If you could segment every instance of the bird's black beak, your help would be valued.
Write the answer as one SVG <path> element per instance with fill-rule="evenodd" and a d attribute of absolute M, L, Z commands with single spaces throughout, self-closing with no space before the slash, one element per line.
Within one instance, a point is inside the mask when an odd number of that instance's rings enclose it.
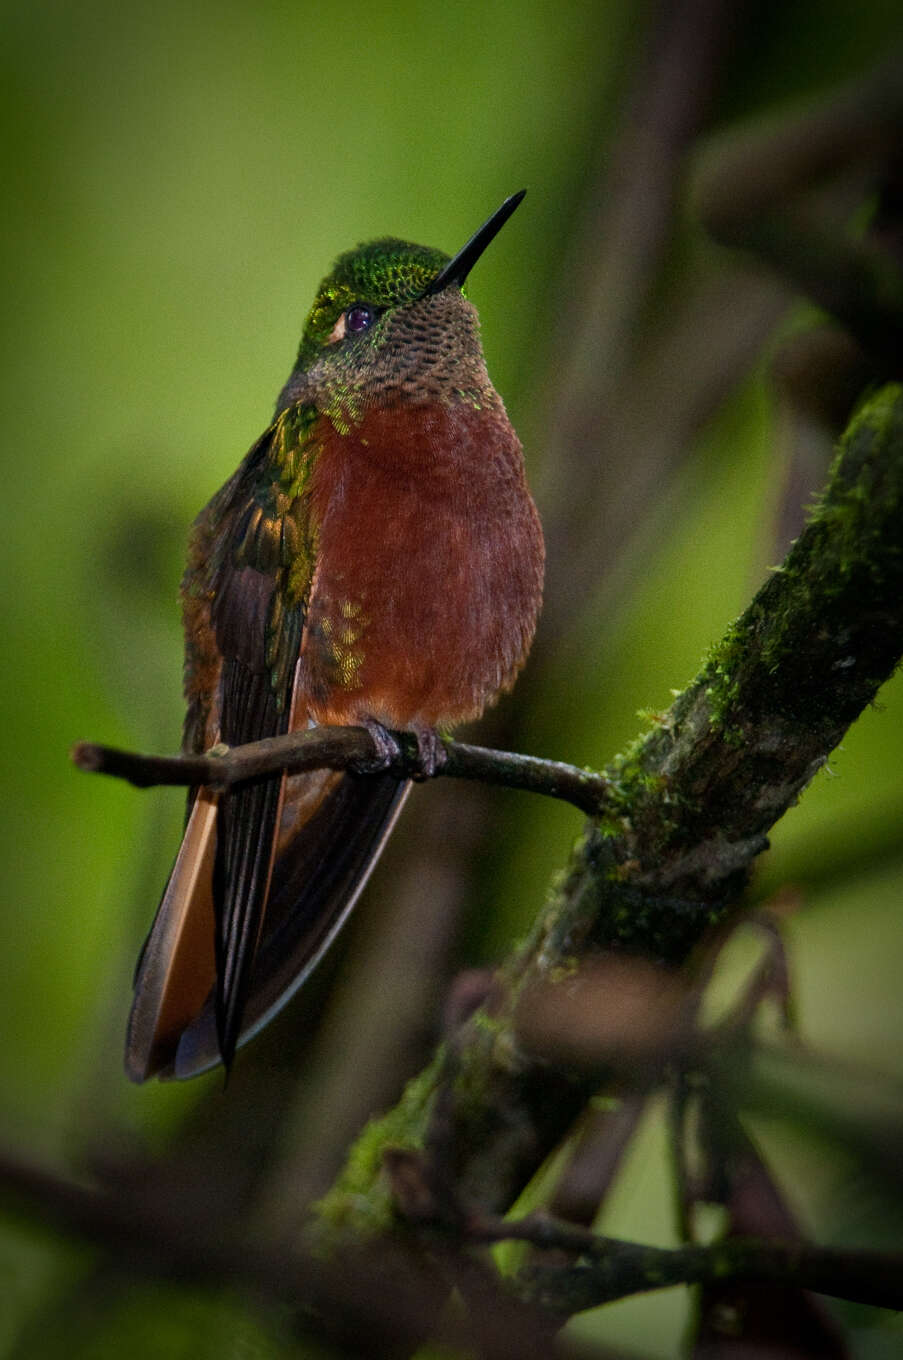
<path fill-rule="evenodd" d="M 453 285 L 461 287 L 473 266 L 519 205 L 526 193 L 525 189 L 507 198 L 449 262 L 421 294 L 423 298 L 434 295 Z"/>

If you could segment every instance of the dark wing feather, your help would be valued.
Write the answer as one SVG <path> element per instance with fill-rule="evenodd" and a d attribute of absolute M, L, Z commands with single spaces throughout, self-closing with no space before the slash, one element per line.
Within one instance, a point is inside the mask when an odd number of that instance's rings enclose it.
<path fill-rule="evenodd" d="M 275 864 L 259 953 L 253 1003 L 248 1009 L 246 1038 L 257 1032 L 290 999 L 329 948 L 358 899 L 396 821 L 411 786 L 390 776 L 364 778 L 331 772 L 330 786 L 319 807 L 294 834 Z"/>
<path fill-rule="evenodd" d="M 287 562 L 282 559 L 282 519 L 268 512 L 264 494 L 256 493 L 234 523 L 231 548 L 224 556 L 213 585 L 211 620 L 222 662 L 219 690 L 219 739 L 231 747 L 286 732 L 289 724 L 295 664 L 300 644 L 304 602 L 285 605 Z M 249 782 L 220 796 L 213 888 L 216 922 L 216 1020 L 220 1054 L 227 1069 L 231 1063 L 241 1029 L 273 863 L 283 780 L 279 776 Z"/>
<path fill-rule="evenodd" d="M 292 677 L 303 625 L 304 598 L 285 601 L 284 518 L 291 513 L 297 522 L 290 540 L 296 550 L 300 536 L 310 533 L 303 496 L 281 498 L 281 515 L 276 515 L 274 452 L 282 452 L 289 417 L 285 412 L 249 452 L 241 466 L 200 515 L 193 531 L 183 589 L 186 629 L 186 749 L 201 750 L 218 739 L 232 745 L 283 732 L 288 726 Z M 171 1063 L 180 1032 L 202 1008 L 214 976 L 220 1047 L 226 1065 L 234 1053 L 266 896 L 277 827 L 281 781 L 279 777 L 246 785 L 211 800 L 200 790 L 190 791 L 185 838 L 139 963 L 126 1049 L 126 1068 L 132 1079 L 141 1080 Z M 199 802 L 207 808 L 205 816 L 194 816 Z M 300 426 L 296 419 L 290 432 L 297 437 Z"/>
<path fill-rule="evenodd" d="M 220 1053 L 227 1068 L 232 1062 L 242 1020 L 272 866 L 282 781 L 278 776 L 242 784 L 220 798 L 213 883 L 216 924 L 216 1014 Z M 267 673 L 256 673 L 235 657 L 223 662 L 221 739 L 233 746 L 287 730 L 288 704 L 279 710 Z"/>

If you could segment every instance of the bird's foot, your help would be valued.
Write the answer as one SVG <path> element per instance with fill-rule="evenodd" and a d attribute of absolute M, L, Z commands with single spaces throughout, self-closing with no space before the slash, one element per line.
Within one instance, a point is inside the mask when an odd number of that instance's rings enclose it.
<path fill-rule="evenodd" d="M 370 735 L 375 749 L 373 756 L 355 762 L 354 771 L 361 774 L 373 774 L 385 771 L 404 759 L 404 751 L 395 736 L 382 724 L 374 719 L 365 719 L 362 724 Z M 415 724 L 410 730 L 416 741 L 418 768 L 411 772 L 411 777 L 418 781 L 430 779 L 443 767 L 448 757 L 443 738 L 436 728 L 427 725 Z"/>
<path fill-rule="evenodd" d="M 366 774 L 373 774 L 385 771 L 402 758 L 403 752 L 399 742 L 386 727 L 374 719 L 366 719 L 362 723 L 372 739 L 374 747 L 374 756 L 355 762 L 354 768 L 357 773 Z"/>
<path fill-rule="evenodd" d="M 420 770 L 412 775 L 415 780 L 425 780 L 433 777 L 445 764 L 448 758 L 443 738 L 437 728 L 424 725 L 414 725 L 411 729 L 417 742 Z"/>

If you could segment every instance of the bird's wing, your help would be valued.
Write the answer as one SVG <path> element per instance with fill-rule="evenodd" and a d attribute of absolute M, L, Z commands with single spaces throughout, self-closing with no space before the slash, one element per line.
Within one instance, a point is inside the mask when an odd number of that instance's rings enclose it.
<path fill-rule="evenodd" d="M 315 549 L 305 490 L 304 440 L 313 422 L 294 409 L 283 413 L 251 450 L 238 470 L 200 515 L 193 532 L 183 590 L 186 621 L 186 749 L 201 750 L 218 740 L 233 746 L 288 730 L 295 670 Z M 138 966 L 126 1051 L 126 1068 L 132 1079 L 143 1080 L 171 1062 L 181 1033 L 202 1008 L 214 978 L 216 1020 L 221 1058 L 228 1066 L 238 1038 L 274 855 L 283 780 L 277 777 L 247 783 L 213 798 L 205 790 L 192 790 L 182 846 Z M 292 476 L 283 489 L 278 480 L 287 465 Z"/>

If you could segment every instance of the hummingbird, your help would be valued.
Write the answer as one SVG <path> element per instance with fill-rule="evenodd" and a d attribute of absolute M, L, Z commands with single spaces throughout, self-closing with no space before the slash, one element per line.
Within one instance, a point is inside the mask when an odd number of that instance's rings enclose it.
<path fill-rule="evenodd" d="M 229 1070 L 237 1048 L 258 1032 L 300 987 L 343 927 L 390 833 L 411 786 L 385 771 L 396 748 L 391 731 L 414 732 L 424 773 L 432 773 L 441 754 L 441 733 L 476 717 L 515 681 L 533 639 L 541 602 L 545 551 L 540 522 L 526 482 L 522 448 L 487 372 L 476 309 L 462 290 L 471 268 L 520 203 L 523 191 L 507 198 L 455 256 L 394 238 L 377 239 L 341 255 L 317 292 L 291 373 L 278 398 L 274 420 L 194 522 L 181 590 L 185 638 L 183 751 L 199 753 L 221 743 L 232 746 L 318 724 L 366 725 L 373 736 L 382 772 L 322 771 L 267 776 L 218 791 L 201 787 L 190 790 L 183 839 L 136 970 L 124 1065 L 131 1080 L 192 1077 L 221 1063 Z"/>

